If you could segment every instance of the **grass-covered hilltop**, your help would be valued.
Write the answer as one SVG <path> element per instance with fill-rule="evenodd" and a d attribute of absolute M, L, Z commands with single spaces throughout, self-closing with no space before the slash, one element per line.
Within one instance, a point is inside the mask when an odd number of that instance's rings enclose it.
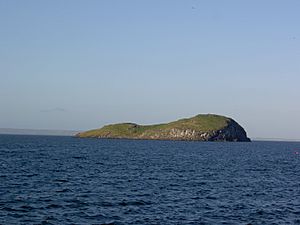
<path fill-rule="evenodd" d="M 140 125 L 133 123 L 124 123 L 107 125 L 99 129 L 91 130 L 77 134 L 76 137 L 89 138 L 104 138 L 127 139 L 142 139 L 165 140 L 180 140 L 203 141 L 241 141 L 246 142 L 250 141 L 246 134 L 245 130 L 236 122 L 233 119 L 218 115 L 208 114 L 200 114 L 191 118 L 182 119 L 172 122 L 163 124 L 151 125 Z"/>

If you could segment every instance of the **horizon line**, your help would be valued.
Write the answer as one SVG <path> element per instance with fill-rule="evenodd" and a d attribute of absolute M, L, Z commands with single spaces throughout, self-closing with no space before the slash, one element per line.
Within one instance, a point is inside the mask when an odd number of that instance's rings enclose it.
<path fill-rule="evenodd" d="M 18 131 L 34 131 L 39 132 L 37 131 L 62 132 L 81 132 L 85 130 L 69 129 L 55 129 L 37 128 L 7 128 L 3 127 L 2 129 L 0 126 L 0 134 L 6 134 L 5 131 L 5 130 Z M 251 140 L 256 141 L 294 141 L 299 142 L 300 140 L 300 138 L 291 138 L 273 137 L 249 137 Z M 1 129 L 2 131 L 4 133 L 1 133 Z M 11 133 L 6 133 L 9 134 L 13 134 Z"/>

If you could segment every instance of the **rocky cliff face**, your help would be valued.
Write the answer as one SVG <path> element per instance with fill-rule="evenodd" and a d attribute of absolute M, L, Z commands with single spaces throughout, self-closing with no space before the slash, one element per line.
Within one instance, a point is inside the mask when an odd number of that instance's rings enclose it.
<path fill-rule="evenodd" d="M 250 140 L 247 136 L 245 130 L 237 123 L 233 120 L 231 120 L 228 124 L 228 126 L 222 129 L 216 131 L 212 131 L 206 138 L 207 141 L 234 141 L 249 142 Z"/>
<path fill-rule="evenodd" d="M 172 140 L 208 141 L 237 141 L 246 142 L 250 141 L 246 134 L 245 130 L 236 122 L 229 118 L 221 116 L 208 114 L 209 115 L 198 115 L 194 117 L 164 124 L 144 126 L 132 123 L 117 124 L 105 126 L 103 128 L 89 131 L 77 134 L 77 137 L 111 138 L 138 139 Z"/>
<path fill-rule="evenodd" d="M 245 130 L 237 123 L 231 119 L 227 126 L 222 129 L 209 131 L 199 131 L 191 129 L 183 129 L 173 128 L 169 130 L 162 131 L 157 131 L 157 133 L 151 135 L 146 132 L 136 137 L 136 139 L 147 139 L 170 140 L 180 140 L 203 141 L 220 141 L 243 142 L 248 142 L 251 140 L 247 136 Z"/>

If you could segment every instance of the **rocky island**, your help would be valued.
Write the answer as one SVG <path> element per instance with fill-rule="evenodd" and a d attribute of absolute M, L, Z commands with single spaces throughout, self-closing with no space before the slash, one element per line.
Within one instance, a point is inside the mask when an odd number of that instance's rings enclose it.
<path fill-rule="evenodd" d="M 236 122 L 233 119 L 223 116 L 211 114 L 200 114 L 190 118 L 181 119 L 170 123 L 151 125 L 140 125 L 133 123 L 123 123 L 108 125 L 101 128 L 87 131 L 76 134 L 76 137 L 89 138 L 99 138 L 122 139 L 141 139 L 164 140 L 178 140 L 201 141 L 231 141 L 248 142 L 250 141 L 244 129 Z"/>

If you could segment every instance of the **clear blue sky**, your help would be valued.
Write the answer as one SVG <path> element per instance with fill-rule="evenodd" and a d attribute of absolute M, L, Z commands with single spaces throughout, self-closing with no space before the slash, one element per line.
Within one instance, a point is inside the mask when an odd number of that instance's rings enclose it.
<path fill-rule="evenodd" d="M 250 1 L 216 0 L 153 0 L 149 1 L 131 0 L 94 0 L 59 0 L 43 1 L 0 0 L 0 127 L 22 128 L 69 129 L 82 130 L 99 127 L 105 124 L 128 121 L 144 124 L 165 122 L 202 113 L 215 113 L 232 117 L 246 129 L 250 137 L 265 137 L 300 138 L 300 1 L 296 0 L 254 0 Z"/>

